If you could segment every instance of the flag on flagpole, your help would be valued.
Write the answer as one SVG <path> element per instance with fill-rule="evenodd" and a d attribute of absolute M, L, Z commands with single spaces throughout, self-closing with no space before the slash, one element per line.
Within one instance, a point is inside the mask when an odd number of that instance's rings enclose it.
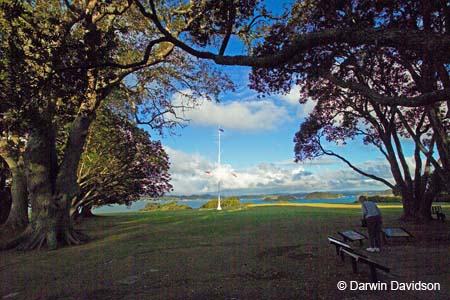
<path fill-rule="evenodd" d="M 224 131 L 223 129 L 219 127 L 219 129 L 217 129 L 221 132 L 225 132 Z"/>

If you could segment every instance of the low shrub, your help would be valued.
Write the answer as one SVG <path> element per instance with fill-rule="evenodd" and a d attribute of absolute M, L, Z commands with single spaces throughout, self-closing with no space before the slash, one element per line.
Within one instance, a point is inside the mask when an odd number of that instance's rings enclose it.
<path fill-rule="evenodd" d="M 450 202 L 450 193 L 444 192 L 443 192 L 436 196 L 436 197 L 434 201 L 437 202 Z"/>
<path fill-rule="evenodd" d="M 400 196 L 388 196 L 375 195 L 371 196 L 367 196 L 368 200 L 377 203 L 381 203 L 396 202 L 400 202 L 402 201 Z M 353 203 L 359 203 L 358 198 L 360 197 L 357 197 L 357 200 Z"/>
<path fill-rule="evenodd" d="M 381 203 L 386 202 L 401 202 L 401 197 L 399 196 L 382 196 L 376 195 L 374 196 L 369 196 L 368 199 L 373 202 L 377 202 Z"/>
<path fill-rule="evenodd" d="M 147 203 L 145 207 L 139 210 L 140 211 L 164 211 L 181 210 L 192 209 L 191 207 L 183 204 L 178 204 L 178 201 L 174 200 L 162 204 L 158 202 L 151 202 Z"/>
<path fill-rule="evenodd" d="M 268 196 L 265 196 L 262 200 L 266 202 L 277 202 L 286 201 L 297 200 L 298 198 L 294 196 L 290 195 L 272 195 Z"/>
<path fill-rule="evenodd" d="M 239 197 L 233 196 L 232 197 L 228 197 L 223 199 L 221 199 L 221 207 L 224 208 L 238 208 L 244 206 L 240 201 Z M 201 206 L 201 208 L 206 209 L 213 209 L 217 208 L 218 204 L 218 200 L 216 199 L 212 199 Z"/>

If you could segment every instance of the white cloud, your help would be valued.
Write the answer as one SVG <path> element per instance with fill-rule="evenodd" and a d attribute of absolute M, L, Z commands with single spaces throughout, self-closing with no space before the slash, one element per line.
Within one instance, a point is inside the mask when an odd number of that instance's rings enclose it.
<path fill-rule="evenodd" d="M 209 188 L 210 188 L 207 176 L 205 172 L 214 168 L 214 164 L 198 154 L 191 154 L 165 147 L 165 150 L 169 156 L 170 164 L 171 182 L 174 187 L 174 193 L 179 194 L 191 194 L 208 192 Z"/>
<path fill-rule="evenodd" d="M 313 159 L 307 159 L 307 160 L 296 163 L 293 159 L 285 160 L 273 163 L 275 164 L 275 165 L 286 168 L 294 168 L 300 166 L 304 167 L 308 167 L 326 165 L 334 165 L 341 162 L 340 161 L 339 159 L 331 156 L 321 156 Z"/>
<path fill-rule="evenodd" d="M 300 86 L 294 86 L 290 91 L 288 94 L 282 95 L 278 98 L 281 98 L 279 99 L 290 105 L 295 106 L 299 105 L 300 93 Z"/>
<path fill-rule="evenodd" d="M 300 104 L 299 103 L 300 107 L 297 112 L 297 117 L 302 118 L 304 118 L 308 116 L 314 109 L 316 105 L 316 102 L 310 99 L 309 98 L 305 104 Z"/>
<path fill-rule="evenodd" d="M 285 107 L 275 105 L 274 101 L 268 100 L 248 101 L 244 102 L 238 101 L 230 101 L 222 104 L 200 99 L 198 99 L 198 106 L 190 109 L 178 109 L 176 112 L 179 117 L 190 120 L 192 124 L 209 126 L 219 124 L 226 128 L 247 131 L 258 131 L 275 129 L 283 123 L 291 120 Z M 172 100 L 176 105 L 180 105 L 189 100 L 179 94 Z"/>
<path fill-rule="evenodd" d="M 262 163 L 249 168 L 236 170 L 229 164 L 223 164 L 219 170 L 217 164 L 197 154 L 190 154 L 166 147 L 171 163 L 172 184 L 174 188 L 174 194 L 183 195 L 206 193 L 213 193 L 217 191 L 217 182 L 220 177 L 222 189 L 227 193 L 238 193 L 289 192 L 339 190 L 350 190 L 380 188 L 385 188 L 381 183 L 360 175 L 341 163 L 338 169 L 332 168 L 330 160 L 324 164 L 312 166 L 305 164 L 293 164 L 285 162 L 275 163 Z M 375 160 L 358 164 L 361 168 L 389 180 L 391 176 L 387 163 L 381 160 Z M 210 176 L 205 171 L 211 171 Z"/>
<path fill-rule="evenodd" d="M 307 99 L 306 103 L 302 104 L 299 103 L 300 97 L 301 97 L 300 92 L 300 86 L 297 85 L 292 88 L 288 94 L 280 96 L 279 99 L 290 106 L 297 107 L 297 111 L 296 116 L 299 118 L 303 118 L 308 116 L 313 110 L 316 104 L 311 98 Z"/>

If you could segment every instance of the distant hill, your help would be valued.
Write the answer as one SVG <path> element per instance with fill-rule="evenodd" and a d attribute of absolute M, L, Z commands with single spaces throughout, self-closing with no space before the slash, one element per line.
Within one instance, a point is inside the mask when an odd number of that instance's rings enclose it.
<path fill-rule="evenodd" d="M 359 203 L 359 197 L 362 196 L 366 196 L 370 201 L 378 203 L 380 203 L 401 202 L 401 197 L 399 196 L 395 196 L 393 193 L 392 189 L 387 189 L 389 190 L 379 191 L 375 191 L 358 195 L 354 203 Z"/>
<path fill-rule="evenodd" d="M 143 208 L 138 211 L 164 211 L 181 210 L 192 209 L 192 208 L 186 205 L 180 204 L 175 200 L 176 201 L 171 201 L 162 204 L 157 202 L 150 202 Z"/>
<path fill-rule="evenodd" d="M 262 198 L 263 201 L 273 202 L 274 201 L 278 202 L 279 201 L 290 201 L 298 199 L 299 198 L 293 195 L 267 195 Z"/>
<path fill-rule="evenodd" d="M 337 194 L 325 192 L 313 192 L 311 193 L 307 193 L 309 194 L 305 195 L 304 199 L 310 200 L 315 199 L 333 199 L 340 198 L 344 196 L 343 194 Z"/>
<path fill-rule="evenodd" d="M 373 202 L 379 203 L 388 202 L 401 202 L 401 197 L 399 196 L 387 196 L 379 195 L 376 195 L 372 196 L 368 196 L 368 200 L 369 200 Z"/>
<path fill-rule="evenodd" d="M 221 199 L 221 207 L 225 209 L 228 208 L 239 208 L 244 206 L 240 201 L 239 197 L 233 196 L 229 197 L 228 197 Z M 212 199 L 206 203 L 201 206 L 200 208 L 205 209 L 216 209 L 218 205 L 218 200 L 216 199 Z"/>
<path fill-rule="evenodd" d="M 380 196 L 394 196 L 392 189 L 387 189 L 389 190 L 381 191 L 377 193 L 376 194 Z"/>
<path fill-rule="evenodd" d="M 286 192 L 244 194 L 237 193 L 235 196 L 238 196 L 241 200 L 246 199 L 263 199 L 267 197 L 271 197 L 266 201 L 291 201 L 295 199 L 312 199 L 314 198 L 306 198 L 305 195 L 313 195 L 307 197 L 319 197 L 314 199 L 334 199 L 350 195 L 360 195 L 362 194 L 371 196 L 375 195 L 392 196 L 392 190 L 335 190 L 335 191 L 321 192 L 314 192 L 312 193 L 302 192 L 284 193 Z M 217 193 L 209 193 L 207 194 L 176 195 L 167 195 L 162 197 L 156 198 L 150 198 L 143 195 L 140 200 L 162 200 L 166 201 L 183 200 L 207 200 L 217 198 Z M 225 193 L 224 192 L 224 196 L 230 196 Z M 280 200 L 277 200 L 279 196 L 281 196 Z M 328 198 L 327 194 L 328 195 L 333 195 Z M 290 198 L 282 198 L 286 196 Z"/>

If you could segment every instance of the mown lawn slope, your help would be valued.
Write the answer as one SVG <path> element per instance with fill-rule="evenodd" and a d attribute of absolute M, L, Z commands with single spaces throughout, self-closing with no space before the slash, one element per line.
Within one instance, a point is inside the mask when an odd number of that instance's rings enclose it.
<path fill-rule="evenodd" d="M 187 299 L 382 299 L 408 299 L 416 297 L 420 299 L 446 299 L 450 293 L 450 255 L 449 224 L 435 221 L 427 225 L 401 224 L 399 220 L 400 209 L 395 206 L 382 208 L 385 225 L 406 227 L 415 237 L 413 241 L 394 241 L 385 246 L 381 253 L 369 254 L 380 262 L 392 268 L 392 276 L 381 275 L 380 280 L 440 282 L 442 290 L 437 293 L 425 292 L 359 291 L 339 291 L 336 287 L 338 280 L 368 282 L 369 272 L 367 266 L 361 265 L 359 274 L 353 274 L 350 261 L 343 263 L 336 257 L 334 247 L 327 243 L 327 235 L 338 237 L 337 230 L 355 229 L 365 232 L 364 228 L 359 227 L 360 210 L 358 206 L 339 207 L 266 206 L 236 210 L 201 210 L 129 213 L 106 215 L 88 220 L 80 226 L 93 238 L 90 242 L 81 246 L 65 248 L 54 251 L 18 252 L 14 251 L 0 252 L 0 299 Z M 444 208 L 445 212 L 450 216 L 450 209 Z"/>

